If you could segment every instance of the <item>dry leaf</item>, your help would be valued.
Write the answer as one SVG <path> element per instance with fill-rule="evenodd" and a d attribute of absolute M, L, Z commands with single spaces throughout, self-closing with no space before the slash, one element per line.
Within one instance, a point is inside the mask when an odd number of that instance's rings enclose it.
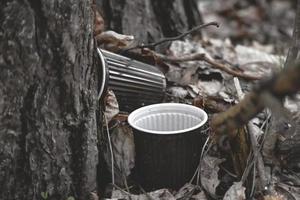
<path fill-rule="evenodd" d="M 116 168 L 126 176 L 130 175 L 131 170 L 134 166 L 135 150 L 133 135 L 131 127 L 127 124 L 122 123 L 124 124 L 120 124 L 111 131 L 111 140 L 112 142 Z"/>
<path fill-rule="evenodd" d="M 175 198 L 179 200 L 181 199 L 185 199 L 202 200 L 207 200 L 207 199 L 204 192 L 199 190 L 200 189 L 199 186 L 188 183 L 187 183 L 176 193 Z"/>
<path fill-rule="evenodd" d="M 222 90 L 223 86 L 222 82 L 214 80 L 210 81 L 200 81 L 200 79 L 197 85 L 201 92 L 201 94 L 211 96 L 217 96 L 220 91 Z"/>
<path fill-rule="evenodd" d="M 202 185 L 210 194 L 215 196 L 216 194 L 216 189 L 220 182 L 219 178 L 218 180 L 219 165 L 226 159 L 221 159 L 214 157 L 208 156 L 208 155 L 203 158 L 203 161 L 201 165 L 201 183 Z"/>
<path fill-rule="evenodd" d="M 245 198 L 246 200 L 245 193 L 246 188 L 242 186 L 242 182 L 235 182 L 229 189 L 225 194 L 223 200 L 245 200 Z"/>
<path fill-rule="evenodd" d="M 112 199 L 132 200 L 147 200 L 151 199 L 156 200 L 175 200 L 174 196 L 166 189 L 162 189 L 147 193 L 147 195 L 145 194 L 136 195 L 132 194 L 127 194 L 119 190 L 114 190 L 112 193 Z"/>
<path fill-rule="evenodd" d="M 131 170 L 134 166 L 135 158 L 135 148 L 132 130 L 130 126 L 128 124 L 122 123 L 117 124 L 117 125 L 110 129 L 110 133 L 113 152 L 114 158 L 115 183 L 120 186 L 124 186 L 126 181 L 125 179 L 130 175 L 131 171 Z M 107 165 L 108 169 L 111 173 L 111 161 L 110 152 L 108 151 L 105 153 L 104 151 L 104 155 Z"/>
<path fill-rule="evenodd" d="M 114 52 L 118 52 L 121 49 L 123 49 L 131 45 L 134 40 L 134 36 L 130 35 L 124 35 L 117 33 L 113 31 L 106 31 L 96 36 L 96 40 L 97 40 L 99 46 L 104 49 Z"/>
<path fill-rule="evenodd" d="M 108 124 L 112 119 L 114 117 L 119 113 L 119 107 L 118 102 L 114 93 L 112 90 L 108 90 L 106 97 L 104 99 L 105 108 L 104 110 L 104 114 L 107 121 Z M 106 122 L 104 118 L 104 120 L 105 124 Z"/>
<path fill-rule="evenodd" d="M 185 89 L 181 87 L 171 87 L 166 90 L 170 93 L 171 96 L 172 94 L 172 97 L 183 98 L 184 98 L 188 95 L 188 91 Z"/>

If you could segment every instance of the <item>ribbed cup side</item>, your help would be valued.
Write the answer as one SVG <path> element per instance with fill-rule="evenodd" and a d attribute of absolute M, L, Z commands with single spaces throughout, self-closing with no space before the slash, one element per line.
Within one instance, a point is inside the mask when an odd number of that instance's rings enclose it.
<path fill-rule="evenodd" d="M 161 102 L 164 96 L 166 84 L 166 81 L 164 76 L 160 70 L 153 66 L 140 62 L 103 50 L 102 51 L 105 58 L 109 73 L 108 87 L 113 90 L 118 100 L 119 104 L 120 110 L 130 112 L 137 108 L 147 105 L 153 104 Z"/>
<path fill-rule="evenodd" d="M 178 189 L 190 180 L 198 165 L 201 149 L 204 143 L 205 136 L 200 134 L 201 128 L 188 132 L 179 134 L 163 135 L 150 134 L 136 130 L 134 130 L 134 136 L 136 152 L 136 159 L 135 163 L 136 167 L 136 172 L 140 178 L 138 179 L 144 189 L 148 191 L 160 188 L 169 188 Z"/>
<path fill-rule="evenodd" d="M 169 188 L 178 189 L 191 179 L 199 163 L 200 153 L 206 137 L 201 132 L 207 120 L 207 114 L 199 108 L 190 105 L 171 103 L 164 103 L 147 106 L 139 109 L 131 113 L 128 118 L 128 122 L 132 126 L 134 135 L 136 155 L 135 166 L 135 171 L 139 181 L 146 191 L 162 188 Z"/>

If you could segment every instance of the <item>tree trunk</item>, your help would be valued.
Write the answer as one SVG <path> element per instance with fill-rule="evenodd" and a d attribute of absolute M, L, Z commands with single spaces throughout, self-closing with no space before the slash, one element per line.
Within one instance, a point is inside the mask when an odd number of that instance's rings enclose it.
<path fill-rule="evenodd" d="M 96 117 L 97 105 L 97 75 L 93 57 L 93 17 L 91 7 L 92 2 L 85 0 L 0 0 L 0 9 L 0 128 L 0 199 L 28 199 L 32 200 L 41 199 L 66 199 L 71 196 L 77 199 L 86 199 L 89 192 L 96 189 L 96 166 L 98 162 L 97 137 L 97 121 Z"/>
<path fill-rule="evenodd" d="M 59 199 L 66 199 L 71 196 L 77 199 L 87 199 L 88 193 L 96 189 L 96 179 L 98 159 L 97 138 L 100 122 L 96 114 L 99 113 L 97 99 L 98 79 L 94 56 L 92 0 L 0 0 L 0 153 L 0 199 L 14 200 Z M 104 12 L 108 28 L 126 34 L 132 34 L 142 42 L 152 42 L 164 37 L 176 35 L 202 22 L 196 7 L 196 1 L 170 0 L 165 1 L 155 0 L 127 0 L 96 0 Z"/>
<path fill-rule="evenodd" d="M 195 26 L 203 23 L 197 7 L 197 1 L 195 0 L 143 0 L 95 0 L 102 13 L 108 30 L 113 30 L 119 33 L 134 35 L 137 40 L 144 43 L 148 43 L 157 41 L 163 37 L 168 37 L 175 36 Z M 158 50 L 166 49 L 164 48 L 159 48 Z"/>

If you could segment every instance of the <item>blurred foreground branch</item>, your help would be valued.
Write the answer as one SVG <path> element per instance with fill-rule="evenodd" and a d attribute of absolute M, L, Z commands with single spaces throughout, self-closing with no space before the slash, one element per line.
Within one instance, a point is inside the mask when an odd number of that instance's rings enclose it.
<path fill-rule="evenodd" d="M 215 139 L 217 139 L 222 135 L 226 135 L 230 137 L 230 138 L 234 138 L 236 134 L 234 130 L 244 125 L 258 113 L 262 111 L 266 107 L 272 107 L 265 101 L 266 97 L 271 97 L 281 102 L 284 97 L 294 95 L 300 88 L 300 62 L 290 67 L 284 68 L 279 74 L 275 75 L 272 79 L 262 82 L 239 103 L 226 111 L 222 113 L 215 115 L 212 119 L 211 125 L 215 133 Z"/>

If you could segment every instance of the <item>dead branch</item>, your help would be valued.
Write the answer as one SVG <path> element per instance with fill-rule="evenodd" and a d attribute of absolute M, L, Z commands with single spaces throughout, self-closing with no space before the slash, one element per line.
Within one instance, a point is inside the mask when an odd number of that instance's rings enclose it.
<path fill-rule="evenodd" d="M 219 27 L 219 24 L 216 22 L 209 22 L 195 27 L 177 36 L 173 37 L 164 38 L 157 42 L 152 43 L 148 44 L 137 45 L 137 46 L 126 49 L 123 50 L 126 51 L 127 51 L 135 49 L 151 48 L 155 48 L 154 47 L 162 44 L 168 42 L 182 39 L 183 38 L 192 33 L 193 33 L 198 30 L 204 28 L 208 26 L 214 26 Z"/>
<path fill-rule="evenodd" d="M 270 106 L 264 101 L 264 97 L 268 94 L 274 98 L 281 102 L 284 97 L 294 95 L 300 88 L 300 63 L 296 63 L 292 67 L 284 68 L 280 74 L 278 74 L 271 79 L 260 83 L 260 85 L 246 96 L 240 103 L 232 107 L 226 111 L 222 113 L 215 115 L 212 119 L 211 126 L 215 133 L 215 137 L 214 138 L 218 140 L 221 135 L 226 135 L 230 137 L 230 138 L 234 138 L 236 134 L 236 129 L 244 125 L 258 113 L 262 111 L 265 107 Z"/>
<path fill-rule="evenodd" d="M 164 61 L 175 62 L 197 61 L 204 61 L 208 63 L 214 68 L 221 70 L 231 75 L 241 78 L 245 80 L 257 80 L 261 79 L 261 77 L 253 76 L 247 74 L 241 73 L 243 72 L 236 71 L 230 68 L 223 64 L 217 62 L 206 56 L 205 54 L 201 53 L 195 53 L 197 54 L 193 54 L 179 57 L 174 57 L 166 56 L 159 54 L 156 55 L 158 58 Z"/>
<path fill-rule="evenodd" d="M 258 148 L 259 148 L 257 140 L 255 137 L 254 132 L 254 126 L 255 126 L 252 120 L 250 120 L 247 125 L 248 131 L 250 138 L 252 149 L 254 156 L 254 162 L 257 162 L 257 168 L 261 185 L 261 187 L 263 190 L 267 182 L 266 179 L 266 177 L 264 169 L 264 164 L 263 159 L 261 153 Z M 241 88 L 238 78 L 235 77 L 234 80 L 234 84 L 237 91 L 238 97 L 240 102 L 244 98 L 244 94 Z"/>

